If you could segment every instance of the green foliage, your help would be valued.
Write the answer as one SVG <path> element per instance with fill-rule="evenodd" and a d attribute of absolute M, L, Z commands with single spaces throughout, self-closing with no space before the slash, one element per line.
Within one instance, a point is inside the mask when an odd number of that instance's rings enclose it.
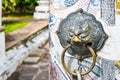
<path fill-rule="evenodd" d="M 9 22 L 11 23 L 6 22 L 8 23 L 3 23 L 4 26 L 5 24 L 6 30 L 5 31 L 6 33 L 13 32 L 14 31 L 22 28 L 30 22 Z"/>
<path fill-rule="evenodd" d="M 29 24 L 31 21 L 29 21 L 29 19 L 31 19 L 33 15 L 32 14 L 28 14 L 28 13 L 27 14 L 25 13 L 23 15 L 22 13 L 13 13 L 13 14 L 6 15 L 3 17 L 3 20 L 2 20 L 2 25 L 6 27 L 6 30 L 5 31 L 6 33 L 8 33 L 16 30 L 25 27 L 27 24 Z M 16 18 L 20 20 L 15 20 Z M 23 22 L 23 20 L 27 20 Z M 4 18 L 6 19 L 4 20 Z M 27 21 L 28 20 L 28 21 Z"/>
<path fill-rule="evenodd" d="M 2 7 L 3 11 L 8 11 L 6 10 L 14 11 L 16 6 L 19 2 L 19 0 L 2 0 Z"/>
<path fill-rule="evenodd" d="M 13 13 L 11 14 L 7 14 L 2 17 L 3 18 L 14 18 L 27 19 L 25 18 L 29 19 L 27 18 L 33 18 L 33 13 Z"/>
<path fill-rule="evenodd" d="M 37 0 L 2 0 L 2 6 L 3 12 L 7 12 L 8 13 L 16 11 L 14 10 L 19 10 L 19 12 L 24 11 L 25 11 L 25 9 L 31 8 L 35 6 L 37 3 L 36 4 Z"/>

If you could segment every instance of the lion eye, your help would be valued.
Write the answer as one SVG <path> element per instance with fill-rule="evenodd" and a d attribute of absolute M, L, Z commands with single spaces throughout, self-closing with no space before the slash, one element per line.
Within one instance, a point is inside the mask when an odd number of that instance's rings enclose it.
<path fill-rule="evenodd" d="M 88 31 L 89 27 L 88 23 L 87 25 L 86 23 L 84 27 L 83 26 L 83 31 Z"/>
<path fill-rule="evenodd" d="M 73 37 L 75 35 L 71 32 L 69 32 L 70 37 Z"/>

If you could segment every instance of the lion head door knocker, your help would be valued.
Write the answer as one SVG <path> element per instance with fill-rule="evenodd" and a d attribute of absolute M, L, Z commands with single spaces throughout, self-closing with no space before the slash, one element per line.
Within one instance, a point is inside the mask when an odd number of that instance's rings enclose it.
<path fill-rule="evenodd" d="M 108 37 L 106 33 L 104 31 L 102 24 L 98 21 L 96 19 L 92 14 L 86 12 L 81 9 L 79 9 L 79 10 L 68 15 L 67 18 L 61 21 L 59 28 L 57 31 L 57 34 L 59 38 L 61 44 L 64 49 L 63 52 L 62 58 L 63 60 L 62 60 L 64 68 L 70 73 L 74 75 L 76 75 L 76 74 L 68 69 L 64 62 L 64 57 L 66 51 L 68 51 L 69 54 L 73 56 L 79 56 L 81 61 L 82 59 L 86 58 L 91 57 L 93 57 L 93 63 L 91 67 L 89 68 L 92 69 L 93 69 L 94 66 L 96 61 L 96 52 L 102 48 L 105 42 Z M 88 72 L 81 73 L 81 75 L 84 75 L 90 72 L 91 70 L 86 71 Z"/>

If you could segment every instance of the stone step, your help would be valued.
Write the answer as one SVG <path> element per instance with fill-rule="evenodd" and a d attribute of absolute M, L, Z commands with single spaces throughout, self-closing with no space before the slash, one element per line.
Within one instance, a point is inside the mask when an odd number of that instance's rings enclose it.
<path fill-rule="evenodd" d="M 34 12 L 34 16 L 33 14 L 34 19 L 48 19 L 49 17 L 49 13 L 44 13 Z"/>
<path fill-rule="evenodd" d="M 35 56 L 37 57 L 30 56 L 26 58 L 23 62 L 25 64 L 36 64 L 40 61 L 40 57 Z"/>
<path fill-rule="evenodd" d="M 34 57 L 40 57 L 41 60 L 45 58 L 45 56 L 49 54 L 49 51 L 45 49 L 39 49 L 38 52 L 34 52 L 29 55 L 29 56 Z"/>
<path fill-rule="evenodd" d="M 42 0 L 41 1 L 37 1 L 38 4 L 49 4 L 49 1 L 47 0 L 43 0 L 45 1 Z"/>
<path fill-rule="evenodd" d="M 35 9 L 36 12 L 43 11 L 47 12 L 48 10 L 49 12 L 49 7 L 44 5 L 45 6 L 36 6 Z"/>

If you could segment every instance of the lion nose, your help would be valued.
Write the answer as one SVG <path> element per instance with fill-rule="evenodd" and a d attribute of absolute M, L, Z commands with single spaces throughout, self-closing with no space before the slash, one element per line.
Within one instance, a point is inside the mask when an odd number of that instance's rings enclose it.
<path fill-rule="evenodd" d="M 76 36 L 73 40 L 73 42 L 80 42 L 82 41 L 78 38 Z"/>

